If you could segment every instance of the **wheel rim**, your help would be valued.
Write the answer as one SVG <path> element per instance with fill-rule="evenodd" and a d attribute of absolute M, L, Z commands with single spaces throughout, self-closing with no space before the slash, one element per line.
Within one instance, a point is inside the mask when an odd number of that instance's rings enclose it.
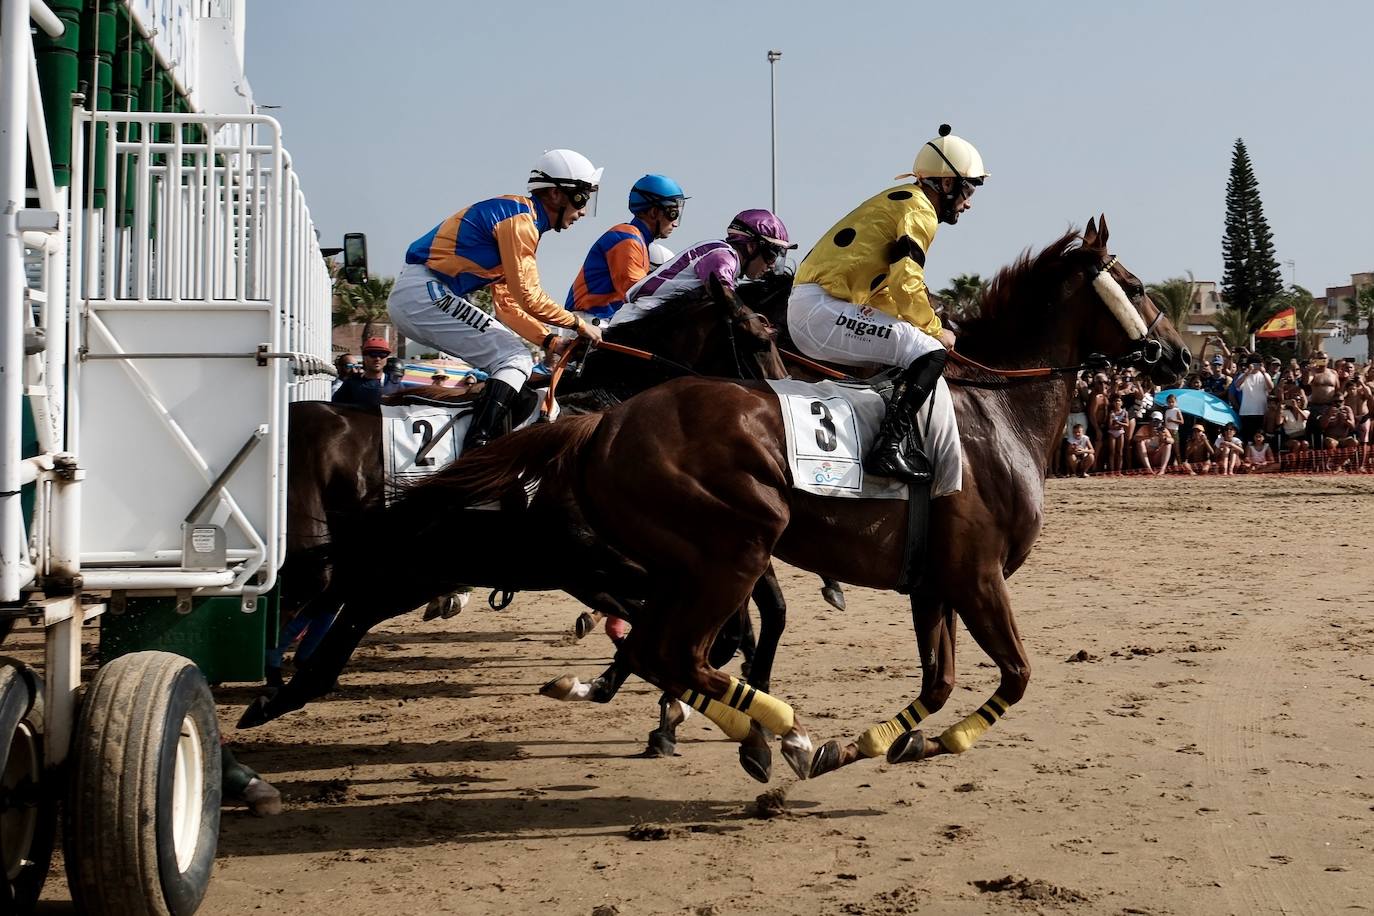
<path fill-rule="evenodd" d="M 177 744 L 172 787 L 172 836 L 178 870 L 184 873 L 192 862 L 198 845 L 204 802 L 204 788 L 203 753 L 200 731 L 190 715 L 183 719 Z"/>
<path fill-rule="evenodd" d="M 0 811 L 0 841 L 4 854 L 3 863 L 8 880 L 13 882 L 30 862 L 29 858 L 39 818 L 38 792 L 42 777 L 40 756 L 36 736 L 27 722 L 21 722 L 16 729 L 0 781 L 6 801 Z"/>

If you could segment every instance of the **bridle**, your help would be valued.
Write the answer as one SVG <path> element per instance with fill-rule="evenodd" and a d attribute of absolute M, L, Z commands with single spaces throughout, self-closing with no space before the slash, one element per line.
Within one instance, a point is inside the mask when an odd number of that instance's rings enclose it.
<path fill-rule="evenodd" d="M 1163 343 L 1151 335 L 1165 314 L 1157 306 L 1154 318 L 1147 325 L 1136 303 L 1126 293 L 1112 273 L 1119 260 L 1118 256 L 1112 256 L 1092 274 L 1090 282 L 1096 294 L 1120 324 L 1135 348 L 1116 356 L 1093 353 L 1082 363 L 1071 366 L 1008 370 L 993 369 L 954 350 L 950 354 L 950 360 L 999 378 L 993 382 L 955 377 L 948 377 L 948 383 L 977 387 L 1001 387 L 1013 383 L 1070 374 L 1075 375 L 1085 370 L 1097 371 L 1109 365 L 1153 365 L 1163 359 Z"/>
<path fill-rule="evenodd" d="M 582 358 L 575 371 L 575 375 L 579 376 L 593 352 L 598 349 L 621 354 L 655 364 L 680 376 L 701 377 L 701 373 L 691 367 L 643 349 L 628 346 L 603 339 L 599 344 L 588 343 Z M 735 333 L 735 328 L 756 320 L 772 333 L 776 330 L 767 316 L 736 302 L 736 310 L 722 321 L 725 326 L 738 380 L 760 380 L 764 377 L 759 373 L 746 368 L 746 360 L 742 359 Z M 547 421 L 551 416 L 556 388 L 577 347 L 569 347 L 561 355 L 553 368 L 541 407 L 540 421 Z"/>

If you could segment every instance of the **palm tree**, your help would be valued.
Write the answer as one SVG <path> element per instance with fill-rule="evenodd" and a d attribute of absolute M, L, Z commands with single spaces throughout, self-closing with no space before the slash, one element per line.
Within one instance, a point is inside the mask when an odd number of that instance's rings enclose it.
<path fill-rule="evenodd" d="M 396 279 L 389 277 L 370 277 L 362 284 L 352 284 L 339 279 L 334 282 L 335 300 L 331 323 L 335 327 L 353 324 L 362 324 L 360 342 L 374 335 L 374 324 L 387 318 L 387 301 Z"/>
<path fill-rule="evenodd" d="M 1346 305 L 1346 312 L 1344 318 L 1352 332 L 1363 319 L 1365 323 L 1365 333 L 1367 344 L 1366 361 L 1374 361 L 1374 286 L 1367 286 L 1358 291 L 1355 297 L 1346 297 L 1344 301 Z"/>
<path fill-rule="evenodd" d="M 1173 277 L 1156 284 L 1149 285 L 1146 289 L 1151 300 L 1165 315 L 1174 327 L 1180 329 L 1184 328 L 1192 312 L 1192 306 L 1197 287 L 1192 272 L 1188 271 L 1186 277 Z"/>
<path fill-rule="evenodd" d="M 981 301 L 989 283 L 976 274 L 961 274 L 952 278 L 949 286 L 939 291 L 936 295 L 946 303 L 947 315 L 957 321 L 968 320 L 978 317 L 981 307 Z"/>
<path fill-rule="evenodd" d="M 1248 346 L 1251 327 L 1245 311 L 1230 306 L 1219 309 L 1212 317 L 1210 321 L 1229 348 L 1233 349 L 1244 346 Z"/>

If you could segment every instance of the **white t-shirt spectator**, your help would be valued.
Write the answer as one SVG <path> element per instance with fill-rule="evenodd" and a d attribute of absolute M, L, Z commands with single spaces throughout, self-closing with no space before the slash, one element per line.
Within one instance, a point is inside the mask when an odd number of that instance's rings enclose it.
<path fill-rule="evenodd" d="M 1184 416 L 1181 409 L 1176 406 L 1165 409 L 1164 414 L 1165 426 L 1171 433 L 1176 433 L 1184 421 Z"/>
<path fill-rule="evenodd" d="M 1268 392 L 1272 387 L 1272 383 L 1268 376 L 1262 371 L 1250 373 L 1246 372 L 1236 386 L 1240 395 L 1240 408 L 1239 413 L 1243 416 L 1263 415 L 1266 410 Z"/>
<path fill-rule="evenodd" d="M 1262 446 L 1258 448 L 1252 443 L 1246 447 L 1248 461 L 1257 466 L 1262 466 L 1268 463 L 1271 459 L 1271 451 L 1270 446 L 1266 443 Z"/>
<path fill-rule="evenodd" d="M 1233 450 L 1240 453 L 1244 447 L 1241 441 L 1238 437 L 1233 437 L 1228 440 L 1223 434 L 1219 434 L 1214 441 L 1214 448 L 1220 450 L 1224 448 Z"/>
<path fill-rule="evenodd" d="M 1076 436 L 1070 435 L 1068 442 L 1071 448 L 1087 451 L 1092 451 L 1092 440 L 1085 434 L 1081 434 Z"/>

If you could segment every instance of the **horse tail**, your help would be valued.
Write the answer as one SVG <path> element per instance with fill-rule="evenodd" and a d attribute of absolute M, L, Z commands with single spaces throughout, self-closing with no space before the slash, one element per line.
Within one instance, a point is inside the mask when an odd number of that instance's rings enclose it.
<path fill-rule="evenodd" d="M 475 451 L 462 455 L 458 461 L 431 479 L 413 488 L 410 493 L 422 499 L 441 490 L 445 497 L 467 506 L 498 500 L 531 479 L 551 476 L 576 458 L 597 431 L 603 415 L 598 413 L 563 418 L 553 423 L 543 423 L 510 433 Z"/>

